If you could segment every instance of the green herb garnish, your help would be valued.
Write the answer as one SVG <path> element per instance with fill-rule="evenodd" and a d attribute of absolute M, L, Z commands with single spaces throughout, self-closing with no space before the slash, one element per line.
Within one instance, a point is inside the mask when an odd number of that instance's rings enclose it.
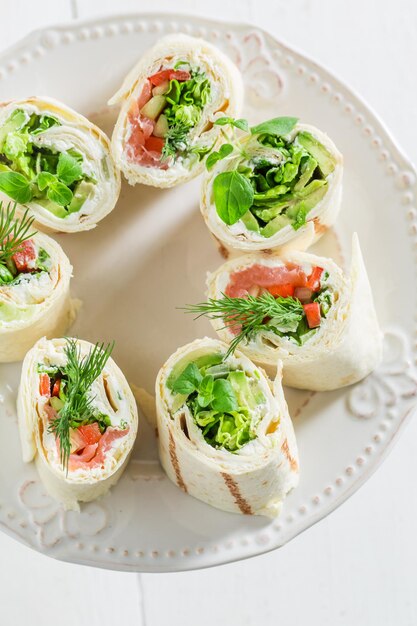
<path fill-rule="evenodd" d="M 217 151 L 213 151 L 207 159 L 206 166 L 209 171 L 218 161 L 229 159 L 232 165 L 214 177 L 212 190 L 214 203 L 220 219 L 227 225 L 232 225 L 241 220 L 248 230 L 257 232 L 265 238 L 270 237 L 288 225 L 297 230 L 305 224 L 309 211 L 317 205 L 324 197 L 328 188 L 327 176 L 334 170 L 335 164 L 334 158 L 322 144 L 309 133 L 305 131 L 298 133 L 289 140 L 288 135 L 293 131 L 297 122 L 297 118 L 289 117 L 274 118 L 249 129 L 246 120 L 223 117 L 216 120 L 215 124 L 221 126 L 225 142 Z M 240 141 L 236 136 L 236 128 L 245 131 L 248 135 Z"/>
<path fill-rule="evenodd" d="M 269 330 L 280 333 L 287 333 L 296 332 L 298 326 L 304 315 L 303 307 L 299 300 L 291 297 L 280 297 L 276 298 L 271 294 L 267 292 L 258 297 L 249 296 L 245 298 L 233 298 L 225 295 L 220 299 L 210 299 L 206 302 L 184 307 L 187 313 L 197 314 L 197 318 L 203 316 L 213 320 L 221 319 L 227 328 L 239 331 L 230 344 L 225 358 L 231 355 L 243 340 L 249 340 L 260 330 Z"/>
<path fill-rule="evenodd" d="M 13 255 L 17 253 L 21 247 L 23 243 L 35 235 L 37 231 L 30 231 L 34 221 L 34 217 L 30 216 L 28 209 L 24 212 L 23 216 L 19 219 L 15 217 L 16 209 L 16 204 L 12 205 L 9 203 L 5 209 L 3 204 L 0 200 L 0 266 L 6 266 L 11 262 Z"/>
<path fill-rule="evenodd" d="M 24 205 L 34 201 L 58 217 L 64 218 L 71 213 L 80 210 L 88 195 L 85 191 L 85 184 L 93 185 L 97 181 L 82 172 L 83 155 L 72 149 L 64 152 L 58 152 L 53 148 L 47 147 L 40 142 L 40 135 L 54 126 L 59 126 L 60 122 L 51 116 L 30 114 L 21 109 L 15 109 L 0 129 L 0 189 L 13 200 Z"/>
<path fill-rule="evenodd" d="M 64 350 L 68 363 L 62 369 L 66 377 L 64 403 L 59 411 L 58 416 L 50 425 L 49 430 L 59 439 L 60 453 L 63 468 L 68 472 L 68 465 L 71 448 L 70 435 L 70 428 L 92 416 L 92 405 L 94 398 L 88 394 L 92 384 L 102 372 L 114 348 L 114 342 L 105 346 L 104 344 L 95 344 L 86 356 L 82 357 L 76 340 L 72 338 L 67 338 Z"/>
<path fill-rule="evenodd" d="M 190 69 L 191 77 L 185 81 L 171 80 L 167 91 L 163 94 L 166 101 L 166 105 L 162 112 L 168 124 L 168 130 L 164 137 L 164 145 L 161 157 L 163 161 L 169 158 L 176 158 L 180 155 L 185 156 L 191 153 L 204 156 L 206 150 L 196 151 L 189 143 L 189 133 L 196 125 L 200 121 L 203 109 L 209 101 L 211 96 L 211 86 L 206 74 L 198 69 L 194 70 Z M 185 65 L 182 61 L 179 65 Z"/>
<path fill-rule="evenodd" d="M 256 436 L 256 426 L 253 422 L 251 412 L 258 405 L 264 402 L 265 398 L 256 381 L 241 370 L 234 370 L 225 362 L 213 365 L 210 360 L 204 365 L 200 359 L 189 363 L 175 379 L 166 384 L 174 394 L 179 394 L 183 404 L 187 405 L 196 423 L 200 428 L 206 441 L 215 448 L 223 448 L 231 452 L 237 451 Z"/>

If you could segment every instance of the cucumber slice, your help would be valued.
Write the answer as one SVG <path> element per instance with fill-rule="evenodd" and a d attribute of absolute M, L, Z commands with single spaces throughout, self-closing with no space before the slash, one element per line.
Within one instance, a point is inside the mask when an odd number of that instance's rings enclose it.
<path fill-rule="evenodd" d="M 157 121 L 154 128 L 153 133 L 156 137 L 164 138 L 168 132 L 169 128 L 168 121 L 165 115 L 161 114 L 157 120 Z"/>
<path fill-rule="evenodd" d="M 50 398 L 50 403 L 53 409 L 58 412 L 59 411 L 61 410 L 64 405 L 64 402 L 59 398 L 54 396 Z"/>
<path fill-rule="evenodd" d="M 166 105 L 166 98 L 162 95 L 156 95 L 151 98 L 144 106 L 141 110 L 141 114 L 150 119 L 155 120 L 162 112 Z"/>
<path fill-rule="evenodd" d="M 152 94 L 153 96 L 166 94 L 169 88 L 169 81 L 165 81 L 159 85 L 155 86 L 152 90 Z"/>

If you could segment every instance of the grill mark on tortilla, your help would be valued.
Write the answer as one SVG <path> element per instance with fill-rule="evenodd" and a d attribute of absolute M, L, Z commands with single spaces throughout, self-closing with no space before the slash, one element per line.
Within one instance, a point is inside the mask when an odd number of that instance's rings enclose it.
<path fill-rule="evenodd" d="M 296 460 L 292 457 L 290 453 L 287 439 L 285 439 L 281 446 L 281 449 L 284 454 L 288 460 L 290 464 L 291 470 L 296 471 L 298 470 L 298 464 Z"/>
<path fill-rule="evenodd" d="M 246 515 L 252 515 L 253 512 L 249 504 L 243 497 L 240 492 L 239 488 L 237 484 L 230 475 L 224 472 L 221 472 L 222 477 L 234 500 L 237 505 L 242 513 Z"/>
<path fill-rule="evenodd" d="M 320 223 L 320 221 L 318 217 L 317 217 L 313 219 L 313 220 L 315 232 L 318 234 L 322 234 L 326 232 L 328 228 L 328 227 Z"/>
<path fill-rule="evenodd" d="M 187 493 L 187 488 L 181 474 L 180 466 L 176 452 L 176 448 L 175 441 L 171 432 L 169 432 L 169 453 L 172 466 L 175 472 L 177 484 L 183 491 Z"/>
<path fill-rule="evenodd" d="M 227 260 L 229 257 L 229 252 L 228 250 L 222 243 L 218 238 L 213 235 L 213 236 L 216 241 L 217 242 L 219 251 L 222 257 Z"/>

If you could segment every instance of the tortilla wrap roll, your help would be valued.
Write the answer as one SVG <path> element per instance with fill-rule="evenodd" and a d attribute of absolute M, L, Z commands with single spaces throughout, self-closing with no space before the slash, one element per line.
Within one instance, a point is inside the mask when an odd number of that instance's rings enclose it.
<path fill-rule="evenodd" d="M 18 419 L 23 458 L 26 463 L 34 460 L 41 479 L 49 494 L 63 504 L 66 509 L 79 510 L 79 502 L 88 502 L 106 493 L 120 478 L 127 464 L 137 434 L 138 418 L 136 404 L 129 386 L 122 372 L 109 356 L 111 350 L 98 345 L 94 346 L 87 341 L 64 338 L 48 340 L 42 337 L 27 354 L 23 362 L 21 379 L 17 401 Z M 69 446 L 66 454 L 64 441 L 68 441 Z M 81 376 L 77 382 L 77 371 Z M 66 421 L 69 425 L 64 433 Z M 95 373 L 96 378 L 89 384 Z"/>
<path fill-rule="evenodd" d="M 75 317 L 75 312 L 70 296 L 70 282 L 72 275 L 72 266 L 59 244 L 45 234 L 34 233 L 29 239 L 25 240 L 12 257 L 3 263 L 2 251 L 5 251 L 0 244 L 0 362 L 11 362 L 21 360 L 38 339 L 44 336 L 51 337 L 65 333 Z M 5 215 L 0 207 L 0 222 Z"/>
<path fill-rule="evenodd" d="M 280 369 L 273 384 L 260 369 L 240 352 L 226 358 L 227 345 L 217 340 L 204 337 L 178 349 L 161 368 L 156 381 L 156 403 L 159 449 L 161 462 L 169 478 L 185 492 L 219 509 L 236 513 L 274 517 L 279 514 L 285 495 L 298 484 L 299 465 L 297 448 L 292 424 L 282 390 Z"/>
<path fill-rule="evenodd" d="M 112 150 L 116 163 L 130 184 L 134 185 L 138 183 L 164 188 L 182 184 L 203 172 L 205 157 L 219 139 L 221 130 L 212 124 L 219 115 L 239 116 L 243 99 L 243 88 L 241 76 L 235 65 L 217 48 L 206 41 L 181 34 L 165 36 L 139 60 L 126 77 L 119 91 L 109 100 L 109 104 L 121 104 L 121 109 L 112 137 Z"/>
<path fill-rule="evenodd" d="M 236 303 L 254 310 L 256 305 L 249 304 L 251 299 L 266 301 L 259 305 L 259 325 L 236 345 L 244 354 L 273 374 L 279 363 L 283 363 L 283 384 L 293 387 L 321 391 L 336 389 L 357 382 L 369 374 L 380 362 L 382 351 L 382 335 L 377 319 L 371 289 L 356 233 L 353 237 L 350 273 L 346 275 L 333 260 L 304 252 L 293 251 L 282 257 L 255 255 L 249 255 L 228 261 L 208 277 L 208 298 L 224 304 L 224 296 L 230 298 L 229 315 L 236 315 Z M 236 316 L 229 326 L 221 315 L 211 321 L 219 337 L 227 343 L 236 342 L 238 333 L 246 327 L 236 325 Z M 201 311 L 197 305 L 193 311 Z"/>
<path fill-rule="evenodd" d="M 343 161 L 342 156 L 328 136 L 313 126 L 298 122 L 296 118 L 284 118 L 270 120 L 250 129 L 235 142 L 231 136 L 227 145 L 233 146 L 233 151 L 224 147 L 225 153 L 213 164 L 207 161 L 210 170 L 205 174 L 201 196 L 201 212 L 209 229 L 226 257 L 233 253 L 252 252 L 281 253 L 293 249 L 305 250 L 322 236 L 328 227 L 334 224 L 340 208 L 342 189 Z"/>
<path fill-rule="evenodd" d="M 77 232 L 91 229 L 114 208 L 120 192 L 120 175 L 112 158 L 109 139 L 99 128 L 83 116 L 53 98 L 33 97 L 0 104 L 0 197 L 14 200 L 25 208 L 29 208 L 36 221 L 36 226 L 46 232 Z"/>

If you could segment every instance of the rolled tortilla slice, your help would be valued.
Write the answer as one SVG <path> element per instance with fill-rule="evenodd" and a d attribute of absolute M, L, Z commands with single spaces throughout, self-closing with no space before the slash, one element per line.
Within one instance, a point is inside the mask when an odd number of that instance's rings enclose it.
<path fill-rule="evenodd" d="M 263 372 L 240 352 L 223 360 L 228 346 L 220 341 L 206 338 L 195 341 L 177 350 L 162 367 L 156 380 L 156 404 L 160 459 L 169 478 L 185 492 L 219 509 L 237 513 L 273 517 L 279 514 L 283 500 L 289 491 L 298 484 L 299 463 L 295 436 L 282 390 L 280 369 L 273 385 Z M 195 389 L 196 381 L 199 386 L 199 398 Z"/>
<path fill-rule="evenodd" d="M 205 156 L 214 146 L 219 139 L 221 128 L 212 125 L 217 116 L 238 116 L 242 107 L 243 91 L 241 76 L 235 65 L 216 47 L 203 40 L 178 34 L 164 37 L 140 59 L 127 76 L 121 88 L 110 100 L 109 104 L 121 103 L 121 109 L 112 137 L 112 148 L 115 160 L 130 184 L 140 183 L 157 187 L 171 187 L 185 182 L 200 174 L 204 167 Z"/>
<path fill-rule="evenodd" d="M 336 389 L 359 381 L 371 372 L 380 362 L 382 350 L 382 335 L 376 315 L 372 293 L 356 233 L 352 242 L 352 256 L 350 274 L 346 276 L 339 267 L 330 259 L 303 252 L 292 252 L 282 257 L 265 257 L 261 255 L 244 256 L 225 263 L 215 272 L 208 277 L 208 298 L 222 299 L 224 295 L 234 298 L 261 297 L 266 291 L 275 296 L 300 298 L 304 305 L 301 309 L 301 318 L 297 318 L 294 327 L 285 325 L 289 320 L 266 317 L 260 328 L 248 338 L 239 343 L 239 349 L 271 374 L 283 363 L 283 383 L 291 387 L 322 391 Z M 220 338 L 228 343 L 234 340 L 239 328 L 226 327 L 222 319 L 215 319 L 212 323 Z"/>
<path fill-rule="evenodd" d="M 253 132 L 242 136 L 239 143 L 239 150 L 235 149 L 229 157 L 219 161 L 204 177 L 201 196 L 201 212 L 210 231 L 219 244 L 224 256 L 245 252 L 283 253 L 292 249 L 305 250 L 322 236 L 328 227 L 334 224 L 340 208 L 342 189 L 343 159 L 333 142 L 326 134 L 311 125 L 296 123 L 291 131 L 284 136 Z M 230 214 L 230 208 L 223 217 L 219 213 L 213 186 L 218 176 L 234 170 L 245 176 L 256 191 L 245 214 L 239 218 Z M 238 204 L 243 203 L 239 195 Z"/>
<path fill-rule="evenodd" d="M 23 206 L 29 208 L 35 218 L 37 227 L 46 232 L 66 232 L 71 233 L 91 229 L 114 208 L 120 192 L 120 175 L 111 156 L 110 141 L 100 129 L 83 116 L 56 100 L 40 97 L 33 97 L 0 104 L 0 154 L 2 163 L 0 167 L 0 197 L 15 200 Z"/>
<path fill-rule="evenodd" d="M 41 338 L 24 358 L 17 402 L 19 428 L 24 462 L 35 461 L 40 477 L 47 491 L 67 509 L 79 510 L 79 502 L 88 502 L 106 493 L 120 478 L 127 464 L 137 434 L 138 418 L 136 404 L 126 379 L 114 361 L 109 358 L 100 374 L 88 391 L 90 415 L 87 425 L 70 429 L 71 443 L 71 453 L 69 457 L 68 472 L 64 469 L 59 449 L 59 442 L 51 431 L 51 425 L 58 416 L 71 385 L 65 382 L 65 368 L 68 363 L 65 349 L 70 340 Z M 82 358 L 86 357 L 94 347 L 88 341 L 74 340 Z"/>
<path fill-rule="evenodd" d="M 24 248 L 16 257 L 21 272 L 16 269 L 16 276 L 9 275 L 11 282 L 0 282 L 0 362 L 9 362 L 21 360 L 38 339 L 44 336 L 51 337 L 65 333 L 75 317 L 74 306 L 70 298 L 70 281 L 72 274 L 72 266 L 59 244 L 46 235 L 38 233 L 24 243 Z M 0 264 L 0 271 L 8 268 Z"/>

